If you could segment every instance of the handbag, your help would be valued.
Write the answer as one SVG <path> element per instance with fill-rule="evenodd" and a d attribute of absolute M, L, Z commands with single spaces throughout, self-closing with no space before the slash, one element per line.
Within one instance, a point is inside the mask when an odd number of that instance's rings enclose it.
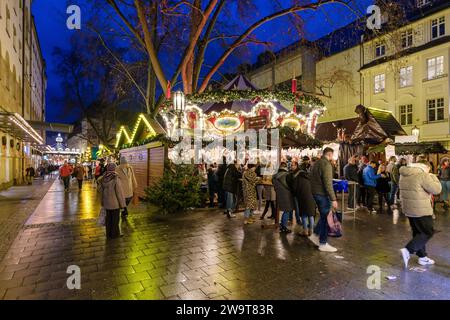
<path fill-rule="evenodd" d="M 101 226 L 105 226 L 106 214 L 106 209 L 103 207 L 102 207 L 99 214 L 97 221 L 97 224 Z"/>
<path fill-rule="evenodd" d="M 338 211 L 335 211 L 331 210 L 328 215 L 327 217 L 328 231 L 328 236 L 333 237 L 341 237 L 342 235 L 342 213 Z"/>

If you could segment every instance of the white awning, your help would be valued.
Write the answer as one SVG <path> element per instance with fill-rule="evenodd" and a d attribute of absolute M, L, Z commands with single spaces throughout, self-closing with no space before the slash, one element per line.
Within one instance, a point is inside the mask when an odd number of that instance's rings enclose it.
<path fill-rule="evenodd" d="M 20 114 L 16 113 L 4 112 L 0 112 L 0 130 L 4 131 L 9 134 L 22 140 L 29 143 L 43 145 L 44 143 L 43 139 L 31 126 Z"/>

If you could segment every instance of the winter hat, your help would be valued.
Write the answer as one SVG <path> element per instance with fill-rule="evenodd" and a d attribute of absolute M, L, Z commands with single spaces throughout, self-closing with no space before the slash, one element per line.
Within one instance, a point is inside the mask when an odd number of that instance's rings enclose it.
<path fill-rule="evenodd" d="M 121 156 L 123 157 L 120 157 L 120 164 L 127 164 L 128 162 L 125 156 Z"/>

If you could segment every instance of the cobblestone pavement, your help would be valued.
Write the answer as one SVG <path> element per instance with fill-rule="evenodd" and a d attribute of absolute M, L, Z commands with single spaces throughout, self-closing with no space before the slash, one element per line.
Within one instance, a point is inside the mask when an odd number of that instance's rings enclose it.
<path fill-rule="evenodd" d="M 437 211 L 436 227 L 439 231 L 429 244 L 429 255 L 437 261 L 436 265 L 425 268 L 425 273 L 403 269 L 397 250 L 409 240 L 409 227 L 406 219 L 401 216 L 397 224 L 393 224 L 391 215 L 371 215 L 364 211 L 358 212 L 355 221 L 351 215 L 344 219 L 344 237 L 330 240 L 340 251 L 332 254 L 319 252 L 305 238 L 293 234 L 283 235 L 272 229 L 262 229 L 259 222 L 249 226 L 243 226 L 242 213 L 237 219 L 227 220 L 219 210 L 201 210 L 184 214 L 164 216 L 143 204 L 131 207 L 129 221 L 122 224 L 123 238 L 106 241 L 103 228 L 96 225 L 95 217 L 99 210 L 96 192 L 91 184 L 86 185 L 83 191 L 73 190 L 66 195 L 57 180 L 19 234 L 5 257 L 0 263 L 0 298 L 7 299 L 450 299 L 450 230 L 449 213 Z M 81 267 L 81 290 L 69 290 L 65 284 L 69 275 L 65 272 L 70 264 Z M 372 265 L 378 266 L 381 271 L 380 289 L 367 289 L 368 276 L 367 268 Z M 386 275 L 395 275 L 398 279 L 390 281 L 386 279 Z M 418 266 L 414 257 L 409 266 Z"/>

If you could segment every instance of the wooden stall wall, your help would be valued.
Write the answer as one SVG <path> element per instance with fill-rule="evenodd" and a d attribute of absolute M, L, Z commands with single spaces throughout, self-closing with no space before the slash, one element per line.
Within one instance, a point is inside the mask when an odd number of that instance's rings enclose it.
<path fill-rule="evenodd" d="M 137 194 L 140 197 L 144 197 L 146 188 L 153 185 L 161 179 L 163 175 L 166 156 L 165 147 L 161 146 L 161 143 L 152 143 L 142 146 L 121 150 L 120 155 L 126 157 L 129 163 L 134 169 L 138 185 Z"/>

